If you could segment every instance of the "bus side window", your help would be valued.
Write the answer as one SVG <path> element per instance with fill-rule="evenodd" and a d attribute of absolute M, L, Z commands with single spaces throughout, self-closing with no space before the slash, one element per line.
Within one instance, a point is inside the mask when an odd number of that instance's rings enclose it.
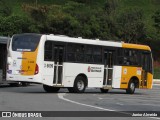
<path fill-rule="evenodd" d="M 76 52 L 75 50 L 76 54 L 76 61 L 79 62 L 84 62 L 84 45 L 78 44 L 80 45 L 76 45 Z"/>
<path fill-rule="evenodd" d="M 53 44 L 52 43 L 54 42 L 48 41 L 45 42 L 44 55 L 44 60 L 47 61 L 53 61 Z"/>
<path fill-rule="evenodd" d="M 75 44 L 73 44 L 69 43 L 67 46 L 67 60 L 70 61 L 74 62 L 76 60 L 75 53 Z"/>
<path fill-rule="evenodd" d="M 102 63 L 102 48 L 100 47 L 95 47 L 93 52 L 94 56 L 93 56 L 95 64 L 96 63 Z"/>
<path fill-rule="evenodd" d="M 140 65 L 139 63 L 139 59 L 138 55 L 139 57 L 138 52 L 137 50 L 128 49 L 124 49 L 123 63 L 123 65 L 128 65 L 126 66 L 130 65 L 133 66 L 131 65 L 136 65 L 136 66 Z"/>
<path fill-rule="evenodd" d="M 93 63 L 93 47 L 89 46 L 86 46 L 86 50 L 85 53 L 86 53 L 85 55 L 86 57 L 85 56 L 86 62 L 91 63 Z"/>
<path fill-rule="evenodd" d="M 140 62 L 139 58 L 140 59 L 139 55 L 140 55 L 138 50 L 128 49 L 120 49 L 122 48 L 118 49 L 117 53 L 118 55 L 117 59 L 118 58 L 118 60 L 117 60 L 119 65 L 126 65 L 124 66 L 128 65 L 127 66 L 131 65 L 132 66 L 139 66 L 140 64 L 139 60 Z"/>
<path fill-rule="evenodd" d="M 117 51 L 117 64 L 119 65 L 123 65 L 124 61 L 123 49 L 121 48 L 120 47 Z"/>

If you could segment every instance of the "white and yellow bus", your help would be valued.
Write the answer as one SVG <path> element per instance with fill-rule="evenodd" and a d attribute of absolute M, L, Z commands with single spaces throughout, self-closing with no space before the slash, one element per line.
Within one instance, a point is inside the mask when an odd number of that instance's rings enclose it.
<path fill-rule="evenodd" d="M 152 87 L 153 72 L 152 71 L 152 58 L 151 49 L 147 46 L 144 45 L 130 44 L 119 42 L 104 41 L 79 38 L 74 38 L 61 35 L 51 35 L 31 34 L 28 33 L 24 34 L 17 34 L 12 37 L 11 43 L 9 47 L 8 59 L 7 80 L 12 81 L 21 81 L 26 82 L 39 83 L 43 84 L 43 87 L 46 92 L 58 92 L 60 88 L 68 88 L 69 92 L 80 93 L 84 92 L 86 87 L 91 87 L 100 88 L 101 92 L 108 92 L 109 89 L 124 89 L 128 93 L 132 94 L 135 92 L 135 88 L 140 88 L 151 89 Z"/>

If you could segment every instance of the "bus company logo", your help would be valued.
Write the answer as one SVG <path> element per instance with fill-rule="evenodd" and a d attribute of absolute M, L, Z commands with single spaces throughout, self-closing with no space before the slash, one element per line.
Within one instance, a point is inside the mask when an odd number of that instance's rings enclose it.
<path fill-rule="evenodd" d="M 91 68 L 92 67 L 88 66 L 88 72 L 91 72 Z"/>
<path fill-rule="evenodd" d="M 140 71 L 143 70 L 139 67 L 138 66 L 137 71 Z"/>
<path fill-rule="evenodd" d="M 141 75 L 142 74 L 142 70 L 139 66 L 139 68 L 137 68 L 137 75 Z"/>
<path fill-rule="evenodd" d="M 88 66 L 88 72 L 101 72 L 102 70 L 101 69 L 103 68 L 99 67 L 92 67 Z"/>

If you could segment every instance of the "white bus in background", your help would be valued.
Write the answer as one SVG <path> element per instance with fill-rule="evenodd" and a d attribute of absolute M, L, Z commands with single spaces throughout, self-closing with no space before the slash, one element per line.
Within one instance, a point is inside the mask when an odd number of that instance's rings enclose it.
<path fill-rule="evenodd" d="M 81 93 L 84 92 L 86 87 L 91 87 L 100 88 L 101 92 L 108 92 L 109 89 L 124 89 L 128 93 L 133 94 L 136 88 L 145 88 L 152 89 L 152 56 L 151 51 L 149 47 L 144 45 L 130 44 L 118 42 L 105 41 L 85 39 L 79 38 L 73 38 L 65 36 L 59 35 L 31 34 L 17 34 L 13 36 L 9 48 L 8 66 L 7 73 L 7 81 L 15 81 L 28 82 L 39 83 L 43 84 L 43 87 L 46 92 L 58 92 L 60 88 L 68 88 L 69 92 Z"/>
<path fill-rule="evenodd" d="M 10 37 L 6 37 L 0 36 L 0 85 L 9 84 L 12 86 L 21 86 L 21 85 L 25 86 L 28 84 L 24 82 L 7 81 L 6 80 L 6 71 L 7 63 L 6 65 L 7 61 L 7 48 L 9 45 L 9 43 L 11 39 Z"/>

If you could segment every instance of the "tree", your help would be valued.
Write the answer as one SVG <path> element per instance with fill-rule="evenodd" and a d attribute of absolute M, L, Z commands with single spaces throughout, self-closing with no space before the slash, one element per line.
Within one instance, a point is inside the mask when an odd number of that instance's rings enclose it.
<path fill-rule="evenodd" d="M 9 6 L 6 2 L 6 0 L 0 0 L 0 15 L 4 17 L 8 16 L 12 14 L 12 10 L 11 6 Z"/>
<path fill-rule="evenodd" d="M 118 31 L 118 37 L 123 41 L 130 43 L 136 43 L 140 41 L 140 40 L 145 38 L 146 37 L 145 34 L 145 27 L 143 21 L 143 14 L 142 10 L 138 9 L 129 9 L 129 10 L 127 9 L 126 11 L 121 14 L 120 15 L 117 19 Z"/>
<path fill-rule="evenodd" d="M 8 36 L 8 35 L 12 36 L 14 34 L 26 32 L 37 32 L 34 26 L 34 24 L 32 24 L 32 23 L 27 17 L 23 17 L 18 15 L 11 15 L 11 16 L 0 18 L 0 35 Z"/>
<path fill-rule="evenodd" d="M 154 21 L 154 26 L 156 29 L 158 34 L 159 32 L 160 34 L 160 10 L 156 11 L 153 17 Z"/>
<path fill-rule="evenodd" d="M 118 4 L 117 0 L 106 0 L 104 7 L 105 5 L 105 8 L 104 8 L 108 15 L 111 14 L 111 11 L 112 13 L 115 9 L 116 11 L 116 9 L 118 5 Z"/>

